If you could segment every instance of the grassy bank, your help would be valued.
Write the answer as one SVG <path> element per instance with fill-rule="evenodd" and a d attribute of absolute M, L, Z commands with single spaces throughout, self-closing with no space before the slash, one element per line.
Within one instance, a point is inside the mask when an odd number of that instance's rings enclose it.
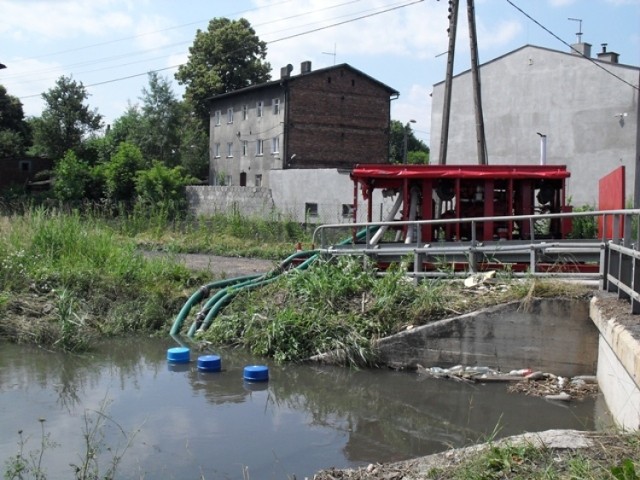
<path fill-rule="evenodd" d="M 182 266 L 165 259 L 147 260 L 138 252 L 135 240 L 123 238 L 117 231 L 106 226 L 103 220 L 76 213 L 64 214 L 34 208 L 22 215 L 0 218 L 0 336 L 16 341 L 32 343 L 75 351 L 87 348 L 93 337 L 133 332 L 148 332 L 164 329 L 192 288 L 203 280 Z"/>

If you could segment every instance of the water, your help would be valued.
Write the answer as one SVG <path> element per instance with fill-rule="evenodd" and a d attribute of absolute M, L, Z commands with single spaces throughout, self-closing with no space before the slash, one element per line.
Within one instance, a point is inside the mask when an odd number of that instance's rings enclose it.
<path fill-rule="evenodd" d="M 397 461 L 485 440 L 497 429 L 499 436 L 557 428 L 595 430 L 602 399 L 591 399 L 563 404 L 506 392 L 506 384 L 471 385 L 450 380 L 425 379 L 415 373 L 384 370 L 355 370 L 316 366 L 269 366 L 270 382 L 250 385 L 242 381 L 243 366 L 266 362 L 239 351 L 215 351 L 222 356 L 222 373 L 199 373 L 196 368 L 198 352 L 192 351 L 192 364 L 174 368 L 166 363 L 166 349 L 176 345 L 168 340 L 136 339 L 106 343 L 90 355 L 77 356 L 54 353 L 31 347 L 0 343 L 0 460 L 4 461 L 17 453 L 18 429 L 30 437 L 25 451 L 38 450 L 40 439 L 40 417 L 57 447 L 46 450 L 43 463 L 50 478 L 72 478 L 70 463 L 78 463 L 82 457 L 84 423 L 106 418 L 103 444 L 112 448 L 99 458 L 103 473 L 115 450 L 126 447 L 124 433 L 135 436 L 118 469 L 118 478 L 211 479 L 275 479 L 312 477 L 314 472 L 329 467 L 354 467 L 376 462 Z"/>

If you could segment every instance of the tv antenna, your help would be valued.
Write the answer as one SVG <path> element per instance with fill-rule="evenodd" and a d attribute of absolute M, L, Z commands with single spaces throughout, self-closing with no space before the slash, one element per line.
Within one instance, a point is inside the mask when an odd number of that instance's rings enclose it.
<path fill-rule="evenodd" d="M 337 64 L 336 63 L 336 58 L 337 54 L 336 49 L 336 45 L 334 42 L 334 47 L 333 52 L 322 52 L 322 54 L 330 55 L 333 56 L 333 65 Z"/>
<path fill-rule="evenodd" d="M 574 18 L 570 17 L 567 19 L 571 21 L 578 22 L 579 24 L 579 30 L 576 34 L 577 38 L 577 43 L 582 43 L 581 39 L 582 35 L 582 19 Z"/>

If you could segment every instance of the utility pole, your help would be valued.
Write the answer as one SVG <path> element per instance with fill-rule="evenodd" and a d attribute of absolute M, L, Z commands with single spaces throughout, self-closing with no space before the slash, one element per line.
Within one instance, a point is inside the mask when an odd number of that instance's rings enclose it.
<path fill-rule="evenodd" d="M 448 135 L 450 118 L 451 100 L 452 81 L 453 73 L 457 22 L 458 12 L 459 0 L 449 0 L 449 26 L 448 30 L 449 38 L 446 75 L 445 79 L 444 102 L 441 132 L 440 147 L 438 164 L 445 165 L 447 157 Z"/>
<path fill-rule="evenodd" d="M 471 62 L 471 66 L 474 96 L 475 115 L 476 125 L 476 132 L 478 164 L 483 165 L 487 165 L 486 145 L 486 141 L 484 125 L 481 92 L 481 86 L 479 70 L 478 51 L 477 37 L 475 19 L 475 13 L 474 0 L 467 0 L 467 10 L 469 27 Z"/>

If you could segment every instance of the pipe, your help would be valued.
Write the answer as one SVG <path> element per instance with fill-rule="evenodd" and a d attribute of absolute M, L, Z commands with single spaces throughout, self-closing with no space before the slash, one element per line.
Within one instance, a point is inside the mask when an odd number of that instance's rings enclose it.
<path fill-rule="evenodd" d="M 395 202 L 385 221 L 386 222 L 391 222 L 394 218 L 402 204 L 402 195 L 400 191 L 398 197 Z M 371 245 L 376 245 L 382 237 L 388 228 L 388 225 L 382 225 L 376 232 L 371 239 L 370 242 Z"/>
<path fill-rule="evenodd" d="M 416 218 L 419 189 L 414 186 L 411 190 L 411 197 L 409 215 L 409 220 L 413 222 Z M 411 244 L 413 241 L 413 235 L 414 229 L 418 227 L 414 225 L 407 225 L 407 232 L 404 244 Z"/>
<path fill-rule="evenodd" d="M 206 298 L 211 290 L 222 288 L 244 281 L 251 278 L 256 278 L 261 275 L 250 275 L 252 276 L 238 277 L 215 281 L 202 286 L 187 300 L 174 321 L 169 335 L 173 336 L 178 334 L 186 317 L 187 317 L 194 305 Z"/>

